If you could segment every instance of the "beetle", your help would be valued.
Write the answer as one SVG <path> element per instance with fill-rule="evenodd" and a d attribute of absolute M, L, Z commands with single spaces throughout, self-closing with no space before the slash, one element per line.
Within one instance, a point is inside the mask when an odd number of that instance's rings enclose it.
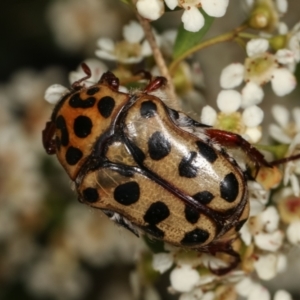
<path fill-rule="evenodd" d="M 82 64 L 86 76 L 72 85 L 72 89 L 62 97 L 54 109 L 51 118 L 43 132 L 43 144 L 48 154 L 55 154 L 69 176 L 75 183 L 79 201 L 100 209 L 116 223 L 126 228 L 138 236 L 142 233 L 176 246 L 214 254 L 224 252 L 234 257 L 232 264 L 227 268 L 213 271 L 221 275 L 235 267 L 240 261 L 239 255 L 232 249 L 232 242 L 237 236 L 240 229 L 249 217 L 249 206 L 246 170 L 241 167 L 227 150 L 239 148 L 257 169 L 262 166 L 272 167 L 259 151 L 239 135 L 230 132 L 219 130 L 195 121 L 184 113 L 170 108 L 158 97 L 154 95 L 155 91 L 167 85 L 164 77 L 153 78 L 143 90 L 130 93 L 119 92 L 119 79 L 109 71 L 103 74 L 98 83 L 87 88 L 81 83 L 92 75 L 87 65 Z"/>

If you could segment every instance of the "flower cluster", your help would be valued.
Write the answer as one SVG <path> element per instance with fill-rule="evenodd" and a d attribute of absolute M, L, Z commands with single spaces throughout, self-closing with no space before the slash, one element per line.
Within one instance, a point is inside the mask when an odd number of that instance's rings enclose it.
<path fill-rule="evenodd" d="M 143 17 L 151 20 L 155 20 L 162 16 L 164 12 L 164 2 L 169 9 L 174 10 L 177 6 L 184 9 L 181 19 L 184 25 L 185 29 L 192 32 L 196 32 L 200 30 L 204 25 L 205 21 L 204 17 L 199 8 L 202 8 L 205 13 L 210 16 L 215 17 L 221 17 L 225 15 L 229 0 L 218 0 L 220 1 L 212 0 L 154 0 L 138 0 L 136 6 L 138 11 Z"/>

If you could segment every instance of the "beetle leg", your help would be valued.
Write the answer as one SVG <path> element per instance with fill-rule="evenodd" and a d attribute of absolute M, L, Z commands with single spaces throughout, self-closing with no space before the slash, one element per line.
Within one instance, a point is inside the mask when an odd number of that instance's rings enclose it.
<path fill-rule="evenodd" d="M 145 88 L 144 91 L 145 93 L 149 93 L 156 90 L 162 88 L 160 87 L 164 87 L 167 83 L 167 79 L 165 77 L 159 76 L 157 77 L 156 77 L 151 81 L 149 83 Z"/>
<path fill-rule="evenodd" d="M 48 155 L 49 154 L 55 154 L 56 150 L 56 147 L 54 137 L 53 139 L 55 132 L 55 123 L 51 121 L 50 121 L 46 123 L 46 127 L 45 128 L 42 132 L 42 139 L 43 145 Z"/>
<path fill-rule="evenodd" d="M 86 75 L 82 78 L 76 81 L 72 84 L 72 88 L 74 89 L 78 89 L 78 87 L 80 87 L 82 82 L 90 78 L 92 74 L 91 75 L 91 70 L 87 64 L 83 62 L 82 64 L 81 62 L 81 67 Z"/>
<path fill-rule="evenodd" d="M 119 80 L 112 72 L 108 71 L 104 73 L 103 74 L 98 82 L 98 83 L 102 84 L 106 84 L 113 89 L 117 91 L 118 91 L 119 85 Z"/>
<path fill-rule="evenodd" d="M 275 166 L 286 163 L 290 161 L 296 160 L 300 159 L 300 154 L 296 154 L 298 155 L 294 155 L 280 159 L 272 161 L 270 163 L 271 166 Z"/>
<path fill-rule="evenodd" d="M 232 244 L 236 239 L 237 238 L 234 238 L 226 241 L 218 241 L 214 243 L 207 246 L 207 248 L 203 251 L 215 256 L 217 252 L 218 253 L 223 253 L 233 258 L 233 259 L 227 267 L 217 268 L 219 269 L 214 269 L 209 266 L 209 270 L 214 274 L 220 276 L 224 275 L 236 268 L 241 261 L 240 256 L 240 254 L 233 249 Z M 202 248 L 199 250 L 203 252 Z"/>
<path fill-rule="evenodd" d="M 262 153 L 260 152 L 253 146 L 239 135 L 234 133 L 229 132 L 217 129 L 210 128 L 205 130 L 206 135 L 213 140 L 226 147 L 238 147 L 249 157 L 251 161 L 253 161 L 255 165 L 259 167 L 260 166 L 273 167 L 271 166 L 273 165 L 266 161 Z"/>

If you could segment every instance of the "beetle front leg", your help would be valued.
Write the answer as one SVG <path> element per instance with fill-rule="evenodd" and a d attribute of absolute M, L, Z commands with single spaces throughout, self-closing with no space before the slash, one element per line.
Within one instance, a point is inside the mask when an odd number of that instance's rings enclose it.
<path fill-rule="evenodd" d="M 272 167 L 272 165 L 266 161 L 262 153 L 261 153 L 253 146 L 243 138 L 240 135 L 226 131 L 221 130 L 212 128 L 210 128 L 205 130 L 206 135 L 213 140 L 217 142 L 221 145 L 230 148 L 240 148 L 250 159 L 257 166 L 261 166 Z"/>

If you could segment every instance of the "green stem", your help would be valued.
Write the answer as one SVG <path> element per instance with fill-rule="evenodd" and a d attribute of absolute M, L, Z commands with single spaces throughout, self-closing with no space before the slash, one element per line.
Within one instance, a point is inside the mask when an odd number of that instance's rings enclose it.
<path fill-rule="evenodd" d="M 177 67 L 180 62 L 192 54 L 207 47 L 214 45 L 221 42 L 230 41 L 236 38 L 237 37 L 239 32 L 245 30 L 247 27 L 247 25 L 243 25 L 239 27 L 232 31 L 218 36 L 205 41 L 193 47 L 174 60 L 170 65 L 169 67 L 169 71 L 171 75 L 174 74 Z"/>
<path fill-rule="evenodd" d="M 238 36 L 243 38 L 252 39 L 260 37 L 258 35 L 245 32 L 240 32 L 239 34 L 238 32 Z"/>

